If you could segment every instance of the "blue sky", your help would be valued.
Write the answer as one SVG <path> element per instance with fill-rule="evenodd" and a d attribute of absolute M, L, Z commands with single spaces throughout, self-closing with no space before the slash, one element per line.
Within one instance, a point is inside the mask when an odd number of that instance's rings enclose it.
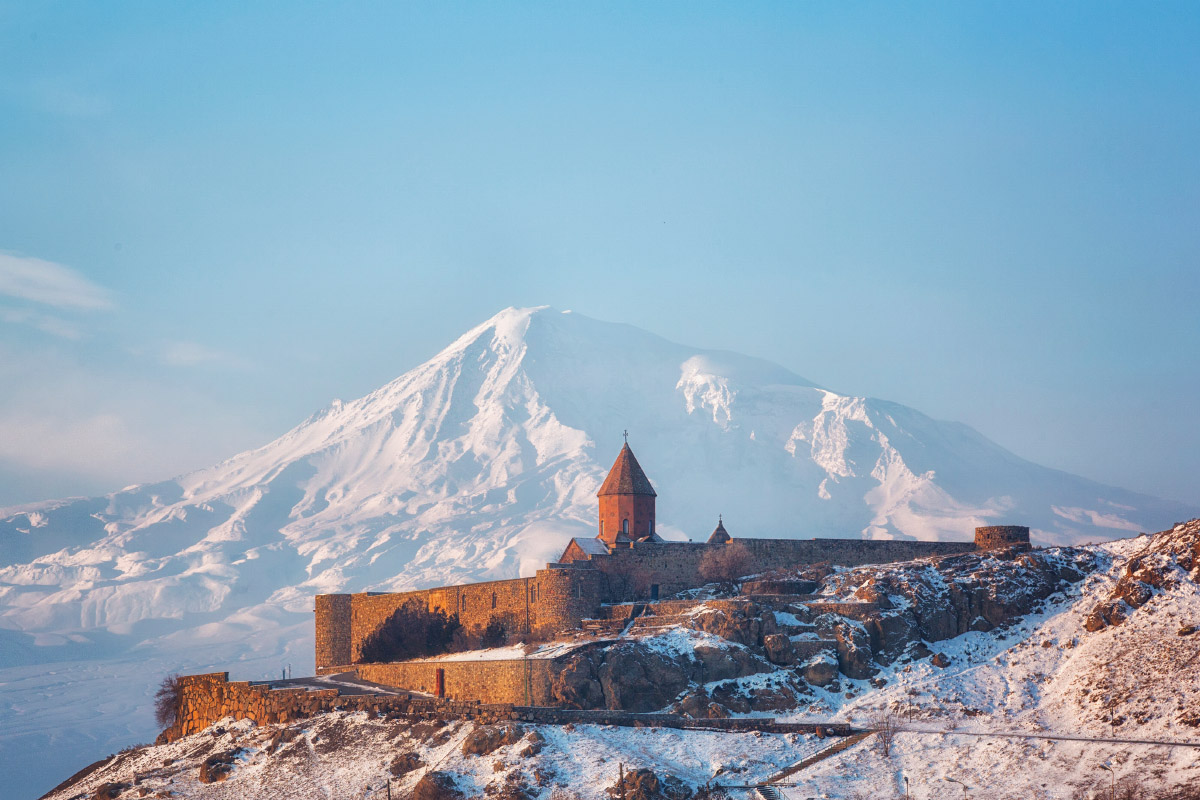
<path fill-rule="evenodd" d="M 939 418 L 965 421 L 1024 457 L 1120 486 L 1199 503 L 1200 289 L 1200 7 L 1193 3 L 837 3 L 275 4 L 81 3 L 0 4 L 0 504 L 104 491 L 202 466 L 275 437 L 335 397 L 357 397 L 409 369 L 503 306 L 549 305 L 641 326 L 673 340 L 765 356 L 838 391 L 895 399 Z"/>

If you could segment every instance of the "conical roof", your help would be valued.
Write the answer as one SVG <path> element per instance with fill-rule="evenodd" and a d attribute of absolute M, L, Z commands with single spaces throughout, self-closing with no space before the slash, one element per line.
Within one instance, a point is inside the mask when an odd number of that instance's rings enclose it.
<path fill-rule="evenodd" d="M 640 466 L 627 442 L 620 452 L 609 473 L 597 494 L 599 496 L 627 494 L 657 496 L 647 476 Z"/>
<path fill-rule="evenodd" d="M 723 525 L 723 521 L 719 515 L 718 525 L 708 539 L 708 543 L 728 543 L 732 538 Z"/>

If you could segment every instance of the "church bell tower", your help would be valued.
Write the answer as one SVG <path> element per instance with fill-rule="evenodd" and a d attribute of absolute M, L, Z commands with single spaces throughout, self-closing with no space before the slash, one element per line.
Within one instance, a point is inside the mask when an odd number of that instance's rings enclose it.
<path fill-rule="evenodd" d="M 599 503 L 599 538 L 610 546 L 618 543 L 642 540 L 661 541 L 655 532 L 655 503 L 656 493 L 626 441 L 598 493 Z"/>

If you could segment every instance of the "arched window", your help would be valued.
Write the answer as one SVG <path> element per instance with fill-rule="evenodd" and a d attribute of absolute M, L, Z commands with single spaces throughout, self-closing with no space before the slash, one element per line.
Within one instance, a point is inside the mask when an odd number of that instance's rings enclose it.
<path fill-rule="evenodd" d="M 492 609 L 497 609 L 497 594 L 493 591 L 491 598 L 491 605 Z"/>
<path fill-rule="evenodd" d="M 629 521 L 627 517 L 622 523 L 622 533 L 628 534 L 629 530 Z"/>

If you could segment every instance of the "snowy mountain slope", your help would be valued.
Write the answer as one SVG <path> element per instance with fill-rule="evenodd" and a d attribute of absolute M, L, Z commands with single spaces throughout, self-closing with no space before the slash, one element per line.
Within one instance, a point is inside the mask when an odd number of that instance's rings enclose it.
<path fill-rule="evenodd" d="M 36 721 L 47 700 L 37 664 L 53 661 L 96 679 L 72 685 L 85 698 L 106 694 L 123 710 L 78 727 L 72 735 L 117 742 L 150 728 L 144 691 L 162 669 L 220 667 L 243 659 L 255 678 L 290 660 L 298 671 L 311 669 L 310 610 L 315 592 L 393 589 L 526 574 L 558 554 L 571 536 L 592 533 L 596 489 L 628 428 L 640 460 L 658 486 L 660 529 L 670 538 L 706 536 L 721 511 L 734 535 L 965 538 L 978 523 L 1029 523 L 1040 542 L 1092 541 L 1160 527 L 1195 514 L 1193 509 L 1104 486 L 1026 462 L 960 424 L 938 422 L 897 404 L 836 394 L 761 359 L 676 345 L 635 328 L 544 309 L 507 309 L 463 336 L 437 356 L 364 398 L 335 403 L 262 448 L 177 479 L 123 490 L 107 497 L 48 502 L 0 512 L 0 665 L 23 670 L 0 708 L 0 771 L 41 745 L 55 730 Z"/>

